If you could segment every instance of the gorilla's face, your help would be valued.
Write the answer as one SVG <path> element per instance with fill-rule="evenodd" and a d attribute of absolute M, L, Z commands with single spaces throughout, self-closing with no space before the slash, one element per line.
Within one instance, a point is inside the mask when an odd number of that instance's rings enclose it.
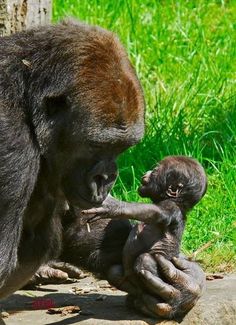
<path fill-rule="evenodd" d="M 62 185 L 64 193 L 69 203 L 82 208 L 87 208 L 99 205 L 103 202 L 111 189 L 115 181 L 118 174 L 116 160 L 119 154 L 139 141 L 143 133 L 143 126 L 136 124 L 131 125 L 124 128 L 118 126 L 114 127 L 109 127 L 97 119 L 95 123 L 87 116 L 86 121 L 84 120 L 83 126 L 79 126 L 77 135 L 74 131 L 69 140 L 77 138 L 79 140 L 74 142 L 74 150 L 73 159 L 67 163 L 66 171 L 63 175 L 62 180 Z M 81 142 L 80 138 L 85 139 Z M 82 130 L 83 136 L 81 134 Z"/>
<path fill-rule="evenodd" d="M 102 149 L 94 148 L 88 145 L 80 148 L 84 155 L 77 158 L 67 171 L 62 180 L 63 191 L 69 203 L 75 206 L 78 206 L 82 208 L 87 208 L 99 205 L 103 202 L 110 190 L 117 176 L 117 166 L 115 161 L 117 154 L 112 152 L 112 148 L 106 148 L 106 151 Z"/>
<path fill-rule="evenodd" d="M 42 150 L 42 154 L 47 161 L 51 171 L 60 177 L 61 190 L 70 204 L 83 208 L 88 208 L 94 206 L 100 205 L 104 200 L 111 189 L 117 176 L 117 169 L 116 160 L 119 154 L 139 141 L 143 135 L 144 130 L 143 111 L 143 107 L 140 107 L 133 119 L 128 119 L 124 114 L 128 114 L 112 107 L 112 100 L 110 104 L 112 115 L 108 109 L 102 108 L 97 104 L 98 109 L 94 109 L 95 104 L 101 102 L 93 100 L 89 103 L 82 99 L 80 94 L 73 95 L 72 93 L 68 95 L 62 95 L 45 99 L 44 102 L 45 121 L 42 126 L 38 125 L 36 129 L 39 143 L 41 143 Z"/>
<path fill-rule="evenodd" d="M 42 85 L 31 89 L 31 105 L 36 107 L 33 112 L 33 126 L 40 149 L 40 153 L 45 159 L 53 174 L 57 176 L 61 189 L 69 203 L 85 208 L 101 204 L 110 190 L 117 176 L 116 158 L 122 152 L 139 141 L 143 135 L 144 129 L 144 102 L 142 90 L 136 75 L 123 48 L 114 35 L 104 30 L 87 28 L 81 33 L 81 26 L 75 26 L 75 31 L 69 37 L 72 42 L 67 41 L 60 58 L 56 53 L 56 59 L 49 64 L 55 64 L 51 74 L 46 73 L 45 80 L 41 80 Z M 34 67 L 35 73 L 42 75 L 42 64 L 35 62 Z"/>

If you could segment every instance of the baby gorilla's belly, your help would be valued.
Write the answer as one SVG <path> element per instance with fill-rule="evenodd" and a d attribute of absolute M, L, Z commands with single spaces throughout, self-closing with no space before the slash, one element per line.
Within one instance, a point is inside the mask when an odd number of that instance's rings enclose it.
<path fill-rule="evenodd" d="M 179 252 L 179 244 L 177 240 L 166 228 L 142 223 L 138 223 L 140 224 L 135 225 L 130 234 L 127 241 L 123 251 L 123 262 L 125 274 L 129 274 L 133 272 L 134 263 L 138 256 L 144 253 L 148 253 L 152 255 L 160 254 L 164 256 L 168 259 L 172 259 L 174 256 L 178 256 Z"/>
<path fill-rule="evenodd" d="M 172 259 L 174 256 L 178 256 L 179 254 L 179 244 L 175 236 L 174 236 L 168 232 L 167 232 L 163 234 L 163 237 L 162 237 L 153 244 L 148 251 L 149 253 L 153 255 L 160 254 L 164 256 L 168 259 Z"/>

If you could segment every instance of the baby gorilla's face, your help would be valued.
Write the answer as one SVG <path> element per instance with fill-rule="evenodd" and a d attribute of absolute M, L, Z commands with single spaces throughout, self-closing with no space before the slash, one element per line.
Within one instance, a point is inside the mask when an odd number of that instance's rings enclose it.
<path fill-rule="evenodd" d="M 141 184 L 139 188 L 138 187 L 138 191 L 140 195 L 140 196 L 144 197 L 146 196 L 145 194 L 149 191 L 150 185 L 150 178 L 152 171 L 147 171 L 143 176 L 141 179 Z"/>
<path fill-rule="evenodd" d="M 170 156 L 165 158 L 151 171 L 144 174 L 141 181 L 141 185 L 138 190 L 141 197 L 149 197 L 154 203 L 158 203 L 163 200 L 170 199 L 186 209 L 192 208 L 202 197 L 205 194 L 207 186 L 207 179 L 203 167 L 195 160 L 191 158 L 183 156 Z"/>
<path fill-rule="evenodd" d="M 163 200 L 163 191 L 160 186 L 159 175 L 159 168 L 157 167 L 151 171 L 146 172 L 143 176 L 141 180 L 141 185 L 138 190 L 140 196 L 143 197 L 147 197 L 151 199 L 155 202 L 159 202 L 159 201 Z"/>

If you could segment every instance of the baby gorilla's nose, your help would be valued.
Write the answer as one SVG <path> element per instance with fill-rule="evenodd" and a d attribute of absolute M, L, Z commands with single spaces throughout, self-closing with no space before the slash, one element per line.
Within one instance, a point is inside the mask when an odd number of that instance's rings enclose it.
<path fill-rule="evenodd" d="M 149 183 L 150 177 L 152 171 L 147 171 L 142 178 L 141 182 L 142 182 L 143 185 L 147 185 Z"/>

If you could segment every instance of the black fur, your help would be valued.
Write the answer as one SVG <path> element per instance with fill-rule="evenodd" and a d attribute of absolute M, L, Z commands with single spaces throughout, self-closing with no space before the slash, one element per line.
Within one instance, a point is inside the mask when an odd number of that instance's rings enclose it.
<path fill-rule="evenodd" d="M 105 219 L 92 222 L 88 224 L 87 222 L 89 218 L 81 215 L 81 214 L 78 208 L 75 212 L 75 209 L 68 211 L 63 219 L 63 249 L 59 260 L 81 267 L 94 273 L 99 277 L 106 278 L 109 268 L 115 264 L 122 264 L 122 256 L 123 248 L 132 228 L 131 223 L 127 220 L 115 220 Z"/>
<path fill-rule="evenodd" d="M 0 258 L 0 297 L 7 295 L 23 285 L 34 273 L 41 264 L 59 255 L 61 239 L 61 217 L 64 213 L 66 200 L 75 205 L 89 207 L 101 203 L 109 191 L 116 177 L 116 169 L 115 160 L 118 154 L 128 147 L 139 141 L 143 133 L 143 113 L 144 109 L 141 87 L 124 50 L 115 36 L 111 33 L 102 29 L 74 22 L 71 22 L 24 32 L 0 39 Z M 119 96 L 125 99 L 120 108 Z M 109 153 L 106 146 L 110 146 Z"/>

